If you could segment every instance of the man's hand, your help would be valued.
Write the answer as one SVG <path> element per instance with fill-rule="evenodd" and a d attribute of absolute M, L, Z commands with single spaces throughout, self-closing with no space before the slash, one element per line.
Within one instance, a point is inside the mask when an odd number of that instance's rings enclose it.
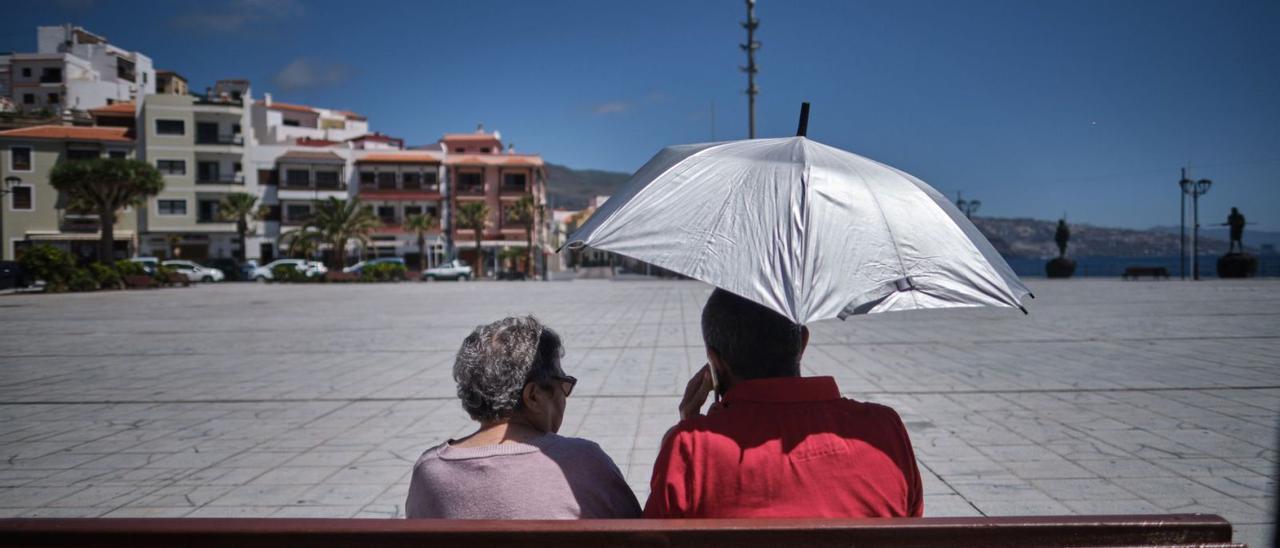
<path fill-rule="evenodd" d="M 687 419 L 701 415 L 701 410 L 714 386 L 709 364 L 706 364 L 695 373 L 688 383 L 682 399 L 679 405 L 679 411 L 681 420 Z"/>

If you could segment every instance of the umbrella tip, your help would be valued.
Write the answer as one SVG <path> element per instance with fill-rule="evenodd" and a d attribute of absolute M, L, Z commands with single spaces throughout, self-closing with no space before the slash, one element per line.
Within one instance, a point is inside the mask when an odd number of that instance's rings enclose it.
<path fill-rule="evenodd" d="M 808 102 L 802 102 L 799 122 L 796 136 L 801 137 L 805 137 L 807 133 L 807 128 L 809 115 L 810 105 Z"/>
<path fill-rule="evenodd" d="M 1023 306 L 1019 305 L 1019 307 L 1018 307 L 1024 314 L 1025 315 L 1029 315 L 1029 313 L 1027 309 Z"/>

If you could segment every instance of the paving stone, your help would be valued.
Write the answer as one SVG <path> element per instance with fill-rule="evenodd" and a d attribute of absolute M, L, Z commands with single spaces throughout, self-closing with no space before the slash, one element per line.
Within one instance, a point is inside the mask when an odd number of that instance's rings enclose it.
<path fill-rule="evenodd" d="M 453 354 L 471 327 L 509 315 L 534 313 L 565 340 L 564 368 L 580 379 L 560 433 L 593 439 L 612 457 L 641 501 L 648 495 L 648 477 L 663 435 L 676 421 L 676 405 L 687 377 L 707 359 L 700 343 L 700 309 L 710 288 L 695 282 L 576 281 L 571 283 L 400 284 L 372 286 L 209 285 L 174 291 L 6 296 L 0 323 L 0 516 L 224 516 L 401 517 L 410 466 L 425 449 L 476 429 L 456 400 L 451 373 Z M 813 324 L 804 374 L 834 376 L 847 397 L 894 406 L 908 427 L 922 471 L 928 515 L 1076 514 L 1199 511 L 1220 513 L 1237 525 L 1237 540 L 1264 546 L 1272 524 L 1278 450 L 1274 427 L 1280 420 L 1280 297 L 1274 280 L 1184 282 L 1032 281 L 1031 315 L 996 309 L 961 309 L 876 315 Z"/>

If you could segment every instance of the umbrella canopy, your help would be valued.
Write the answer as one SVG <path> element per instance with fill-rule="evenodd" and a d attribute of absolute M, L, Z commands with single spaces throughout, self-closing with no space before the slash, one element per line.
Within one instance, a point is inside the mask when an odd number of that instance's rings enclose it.
<path fill-rule="evenodd" d="M 919 179 L 897 169 L 801 136 L 673 146 L 662 150 L 644 166 L 579 229 L 568 238 L 568 247 L 588 246 L 644 261 L 716 286 L 764 305 L 800 324 L 854 314 L 914 309 L 977 306 L 1021 307 L 1020 298 L 1030 293 L 978 229 L 944 196 Z"/>

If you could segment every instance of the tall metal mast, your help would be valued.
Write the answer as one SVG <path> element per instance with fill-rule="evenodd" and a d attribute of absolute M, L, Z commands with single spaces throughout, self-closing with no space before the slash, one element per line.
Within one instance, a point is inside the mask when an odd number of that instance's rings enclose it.
<path fill-rule="evenodd" d="M 748 87 L 746 91 L 749 103 L 748 117 L 749 115 L 749 138 L 755 138 L 755 98 L 758 93 L 758 89 L 755 84 L 755 75 L 758 71 L 754 59 L 754 51 L 760 48 L 760 43 L 754 39 L 754 31 L 758 28 L 759 22 L 754 15 L 755 0 L 745 0 L 747 9 L 747 21 L 741 24 L 747 30 L 747 42 L 739 45 L 747 53 L 747 65 L 739 68 L 748 74 Z"/>

